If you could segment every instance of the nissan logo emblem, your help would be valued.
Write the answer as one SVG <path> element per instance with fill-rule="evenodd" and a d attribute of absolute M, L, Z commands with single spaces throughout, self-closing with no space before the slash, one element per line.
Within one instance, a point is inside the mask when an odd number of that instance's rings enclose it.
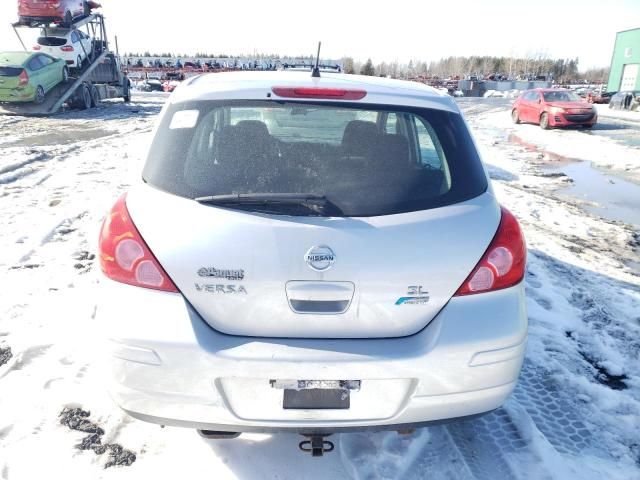
<path fill-rule="evenodd" d="M 311 247 L 306 253 L 304 257 L 305 261 L 310 268 L 316 271 L 321 272 L 328 270 L 335 262 L 336 257 L 332 249 L 324 245 Z"/>

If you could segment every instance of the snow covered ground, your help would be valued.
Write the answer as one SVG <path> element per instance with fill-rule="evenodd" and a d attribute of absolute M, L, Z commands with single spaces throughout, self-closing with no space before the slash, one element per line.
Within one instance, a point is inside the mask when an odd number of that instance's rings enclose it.
<path fill-rule="evenodd" d="M 515 394 L 502 409 L 480 419 L 424 429 L 409 434 L 369 433 L 335 435 L 336 451 L 319 460 L 297 452 L 298 435 L 244 435 L 232 441 L 204 440 L 191 430 L 156 426 L 131 419 L 114 406 L 104 390 L 99 342 L 100 327 L 95 320 L 97 292 L 100 288 L 99 268 L 94 257 L 99 224 L 117 196 L 138 178 L 153 121 L 166 96 L 138 94 L 131 105 L 114 104 L 92 111 L 39 119 L 0 117 L 0 386 L 0 480 L 28 480 L 44 477 L 79 479 L 173 478 L 178 477 L 314 479 L 370 478 L 493 480 L 510 479 L 640 479 L 640 224 L 633 224 L 633 194 L 640 195 L 640 155 L 637 124 L 617 128 L 624 120 L 604 118 L 596 131 L 543 131 L 536 126 L 510 124 L 509 102 L 499 99 L 464 99 L 460 102 L 481 149 L 500 201 L 520 218 L 529 246 L 527 285 L 530 333 L 526 362 Z M 607 169 L 606 182 L 628 180 L 631 205 L 627 223 L 610 219 L 625 205 L 594 205 L 593 199 L 572 194 L 571 188 L 584 180 L 567 172 L 580 163 Z M 62 426 L 59 413 L 75 406 L 91 412 L 89 417 L 73 417 Z M 106 448 L 80 450 L 75 446 L 92 433 Z M 116 461 L 131 464 L 103 468 Z"/>

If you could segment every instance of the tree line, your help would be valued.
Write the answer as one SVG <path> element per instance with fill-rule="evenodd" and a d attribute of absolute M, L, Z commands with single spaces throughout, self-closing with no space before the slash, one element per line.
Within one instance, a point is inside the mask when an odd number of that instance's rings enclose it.
<path fill-rule="evenodd" d="M 594 68 L 580 71 L 578 58 L 556 59 L 549 58 L 543 55 L 520 57 L 470 56 L 453 56 L 430 62 L 412 60 L 407 63 L 391 62 L 382 62 L 374 65 L 370 58 L 365 62 L 359 62 L 350 57 L 343 57 L 343 65 L 345 73 L 357 73 L 365 75 L 388 76 L 395 78 L 456 78 L 461 79 L 470 77 L 499 79 L 524 80 L 539 78 L 543 77 L 548 80 L 553 80 L 559 83 L 570 83 L 586 80 L 591 83 L 606 82 L 610 68 Z"/>

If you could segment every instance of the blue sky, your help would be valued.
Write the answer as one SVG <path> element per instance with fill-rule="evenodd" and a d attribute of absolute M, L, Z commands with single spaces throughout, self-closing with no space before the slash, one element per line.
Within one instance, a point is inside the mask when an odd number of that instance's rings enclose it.
<path fill-rule="evenodd" d="M 370 57 L 375 61 L 435 60 L 450 55 L 524 55 L 545 54 L 551 57 L 579 57 L 581 68 L 609 65 L 616 31 L 640 27 L 640 0 L 611 0 L 607 2 L 593 0 L 479 1 L 466 0 L 446 1 L 345 1 L 327 0 L 312 2 L 291 1 L 195 0 L 166 1 L 120 0 L 102 0 L 104 13 L 108 18 L 108 34 L 117 35 L 121 51 L 172 51 L 182 53 L 201 51 L 239 54 L 257 51 L 293 55 L 314 53 L 318 39 L 323 41 L 323 56 L 334 59 L 347 55 L 363 60 Z M 8 22 L 16 18 L 16 0 L 1 0 L 0 18 L 8 20 L 0 28 L 0 50 L 14 50 L 20 47 Z"/>

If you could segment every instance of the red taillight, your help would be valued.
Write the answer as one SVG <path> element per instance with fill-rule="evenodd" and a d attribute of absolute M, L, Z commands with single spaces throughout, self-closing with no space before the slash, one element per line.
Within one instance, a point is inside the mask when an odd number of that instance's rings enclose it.
<path fill-rule="evenodd" d="M 331 88 L 301 87 L 272 87 L 273 93 L 278 96 L 288 98 L 300 98 L 323 99 L 355 100 L 359 100 L 365 97 L 368 93 L 364 90 L 358 90 Z"/>
<path fill-rule="evenodd" d="M 18 82 L 17 87 L 20 88 L 26 86 L 29 82 L 29 77 L 26 71 L 27 70 L 22 70 L 22 71 L 18 77 Z"/>
<path fill-rule="evenodd" d="M 33 48 L 33 50 L 37 51 L 41 50 L 41 46 L 39 45 L 34 45 Z"/>
<path fill-rule="evenodd" d="M 120 197 L 103 223 L 99 239 L 99 248 L 100 262 L 103 273 L 110 279 L 120 282 L 142 287 L 172 292 L 178 292 L 177 288 L 156 259 L 142 238 L 135 226 L 127 210 L 125 201 L 126 194 Z"/>
<path fill-rule="evenodd" d="M 506 209 L 502 206 L 501 210 L 502 216 L 498 229 L 489 247 L 480 261 L 456 293 L 455 296 L 469 295 L 508 288 L 519 283 L 524 277 L 526 262 L 526 244 L 519 225 L 515 217 Z"/>
<path fill-rule="evenodd" d="M 64 46 L 60 47 L 61 50 L 65 52 L 73 52 L 75 47 L 66 45 L 67 46 Z"/>

